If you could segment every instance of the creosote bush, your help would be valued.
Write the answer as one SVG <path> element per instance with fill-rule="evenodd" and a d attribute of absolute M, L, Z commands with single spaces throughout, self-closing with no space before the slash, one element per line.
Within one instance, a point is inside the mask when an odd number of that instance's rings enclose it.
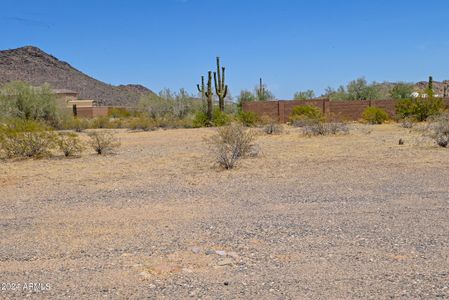
<path fill-rule="evenodd" d="M 319 107 L 311 106 L 305 105 L 307 106 L 298 106 L 294 107 L 291 114 L 290 119 L 291 124 L 296 127 L 300 127 L 308 125 L 317 123 L 323 120 L 323 115 Z"/>
<path fill-rule="evenodd" d="M 225 126 L 230 124 L 232 120 L 230 116 L 226 113 L 217 108 L 213 112 L 213 122 L 214 126 L 220 127 L 221 126 Z"/>
<path fill-rule="evenodd" d="M 51 129 L 39 122 L 30 120 L 20 119 L 8 120 L 5 124 L 0 125 L 0 150 L 5 157 L 10 158 L 40 158 L 51 155 L 51 151 L 55 146 L 57 138 L 56 134 Z"/>
<path fill-rule="evenodd" d="M 443 104 L 442 99 L 438 98 L 431 97 L 425 98 L 417 97 L 419 98 L 407 99 L 399 100 L 396 105 L 396 113 L 399 118 L 412 118 L 420 122 L 427 120 L 427 118 L 440 114 L 443 108 Z"/>
<path fill-rule="evenodd" d="M 138 117 L 130 119 L 128 123 L 128 127 L 132 130 L 140 130 L 147 131 L 154 130 L 156 127 L 156 123 L 154 120 L 147 117 L 141 116 L 142 117 Z"/>
<path fill-rule="evenodd" d="M 249 127 L 253 127 L 257 124 L 258 120 L 259 122 L 257 114 L 254 112 L 248 112 L 240 111 L 237 115 L 236 117 L 238 121 L 242 123 L 245 126 Z"/>
<path fill-rule="evenodd" d="M 119 141 L 112 132 L 108 131 L 95 131 L 93 132 L 88 133 L 88 135 L 90 139 L 90 146 L 94 149 L 97 154 L 101 155 L 109 153 L 111 153 L 117 148 L 121 145 Z"/>
<path fill-rule="evenodd" d="M 207 127 L 211 126 L 211 125 L 208 119 L 207 115 L 208 114 L 203 111 L 198 111 L 195 115 L 193 121 L 193 127 L 196 128 Z"/>
<path fill-rule="evenodd" d="M 237 161 L 250 155 L 255 157 L 253 150 L 255 147 L 254 143 L 255 137 L 255 133 L 250 129 L 246 128 L 240 124 L 232 124 L 230 125 L 218 128 L 217 134 L 207 140 L 211 151 L 214 156 L 217 164 L 225 169 L 231 169 L 235 167 Z"/>
<path fill-rule="evenodd" d="M 436 143 L 440 146 L 445 148 L 449 146 L 449 113 L 444 113 L 446 114 L 442 114 L 439 116 L 433 117 L 429 122 L 429 123 L 427 127 L 429 136 L 434 139 Z"/>
<path fill-rule="evenodd" d="M 59 149 L 64 155 L 66 157 L 76 156 L 81 154 L 85 148 L 84 145 L 77 134 L 72 132 L 68 133 L 60 133 L 57 142 Z"/>
<path fill-rule="evenodd" d="M 383 124 L 387 119 L 388 121 L 389 117 L 388 113 L 384 110 L 380 108 L 376 107 L 367 107 L 363 112 L 362 116 L 363 120 L 370 124 Z"/>

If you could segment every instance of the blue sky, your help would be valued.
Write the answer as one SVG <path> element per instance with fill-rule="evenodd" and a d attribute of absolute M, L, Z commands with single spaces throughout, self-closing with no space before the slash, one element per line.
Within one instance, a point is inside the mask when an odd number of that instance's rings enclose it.
<path fill-rule="evenodd" d="M 312 1 L 270 0 L 93 0 L 64 1 L 58 0 L 1 0 L 0 21 L 0 49 L 9 49 L 27 45 L 37 46 L 96 78 L 111 84 L 140 83 L 156 91 L 166 87 L 174 89 L 183 87 L 193 93 L 201 75 L 214 68 L 215 58 L 218 54 L 227 68 L 227 79 L 232 95 L 236 97 L 241 89 L 252 89 L 261 77 L 278 98 L 290 99 L 296 90 L 314 89 L 318 95 L 328 86 L 336 86 L 363 75 L 370 81 L 415 81 L 426 80 L 428 75 L 433 75 L 435 80 L 449 79 L 449 0 L 416 0 L 316 0 Z"/>

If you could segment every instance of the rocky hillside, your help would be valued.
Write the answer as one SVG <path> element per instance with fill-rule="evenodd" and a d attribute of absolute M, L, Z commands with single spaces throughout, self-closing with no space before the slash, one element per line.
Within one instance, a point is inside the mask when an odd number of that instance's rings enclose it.
<path fill-rule="evenodd" d="M 38 48 L 30 46 L 9 50 L 0 51 L 0 86 L 12 81 L 24 81 L 37 86 L 48 82 L 53 88 L 62 89 L 69 89 L 78 92 L 80 98 L 96 100 L 99 105 L 109 105 L 132 106 L 136 105 L 141 95 L 154 93 L 146 87 L 139 85 L 124 85 L 116 86 L 104 83 L 89 76 L 72 67 L 70 64 L 59 60 L 55 57 L 46 53 Z"/>
<path fill-rule="evenodd" d="M 433 82 L 433 89 L 435 94 L 446 97 L 449 97 L 449 80 L 445 80 L 440 82 L 436 81 Z M 426 81 L 422 81 L 415 84 L 418 90 L 423 91 L 427 88 L 428 88 L 428 82 Z"/>

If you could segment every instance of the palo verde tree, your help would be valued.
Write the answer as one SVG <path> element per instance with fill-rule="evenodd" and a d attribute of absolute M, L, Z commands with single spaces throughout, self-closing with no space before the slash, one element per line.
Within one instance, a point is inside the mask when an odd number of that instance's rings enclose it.
<path fill-rule="evenodd" d="M 206 96 L 207 102 L 207 118 L 210 123 L 212 121 L 213 101 L 212 79 L 212 73 L 210 70 L 208 73 L 208 77 L 207 88 L 205 87 L 204 80 L 204 76 L 201 76 L 201 87 L 198 83 L 197 85 L 198 91 L 201 93 L 203 100 Z"/>
<path fill-rule="evenodd" d="M 227 95 L 228 90 L 228 86 L 225 83 L 225 67 L 220 68 L 220 59 L 218 56 L 216 59 L 217 66 L 217 70 L 214 74 L 215 92 L 219 99 L 219 107 L 220 111 L 224 111 L 224 100 Z"/>

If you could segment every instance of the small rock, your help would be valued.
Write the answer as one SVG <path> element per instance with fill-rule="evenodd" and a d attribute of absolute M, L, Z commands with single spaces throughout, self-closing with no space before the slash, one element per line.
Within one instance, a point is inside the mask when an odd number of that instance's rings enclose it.
<path fill-rule="evenodd" d="M 193 273 L 193 270 L 189 268 L 183 268 L 182 271 L 186 273 Z"/>
<path fill-rule="evenodd" d="M 147 279 L 151 278 L 151 274 L 149 272 L 145 271 L 144 271 L 139 274 L 143 279 Z"/>
<path fill-rule="evenodd" d="M 235 252 L 228 252 L 227 255 L 235 259 L 238 259 L 239 257 L 239 255 Z"/>
<path fill-rule="evenodd" d="M 400 138 L 398 143 L 400 144 L 398 145 L 404 145 L 404 140 L 401 138 Z"/>
<path fill-rule="evenodd" d="M 206 255 L 210 255 L 215 254 L 215 251 L 211 250 L 207 250 L 205 253 Z"/>
<path fill-rule="evenodd" d="M 224 256 L 226 255 L 226 252 L 222 250 L 216 250 L 215 252 L 217 255 Z"/>
<path fill-rule="evenodd" d="M 228 259 L 223 259 L 218 262 L 217 265 L 220 266 L 225 266 L 232 265 L 234 263 L 232 259 L 226 258 Z"/>
<path fill-rule="evenodd" d="M 225 281 L 224 284 L 226 286 L 230 285 L 229 284 L 229 282 Z"/>
<path fill-rule="evenodd" d="M 193 253 L 198 254 L 201 252 L 201 248 L 199 247 L 192 247 L 191 250 Z"/>

